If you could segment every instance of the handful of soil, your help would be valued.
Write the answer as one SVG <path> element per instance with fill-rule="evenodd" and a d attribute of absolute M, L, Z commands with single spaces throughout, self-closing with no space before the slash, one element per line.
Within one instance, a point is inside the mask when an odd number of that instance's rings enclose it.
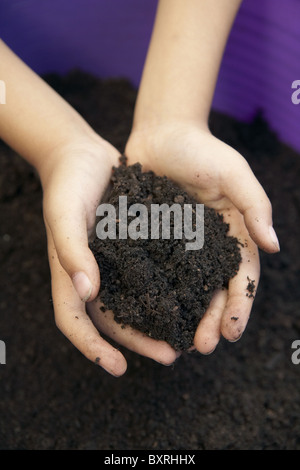
<path fill-rule="evenodd" d="M 115 321 L 125 326 L 128 325 L 158 340 L 165 340 L 176 350 L 186 351 L 192 346 L 195 333 L 200 320 L 203 316 L 215 291 L 227 286 L 229 279 L 236 275 L 241 259 L 239 247 L 237 239 L 228 235 L 229 225 L 223 222 L 223 217 L 212 209 L 204 207 L 204 243 L 201 249 L 186 249 L 186 244 L 190 242 L 185 236 L 183 227 L 181 240 L 174 237 L 174 217 L 170 219 L 170 235 L 169 239 L 157 238 L 120 239 L 119 196 L 127 196 L 127 208 L 136 203 L 143 204 L 149 211 L 149 225 L 152 204 L 167 204 L 171 207 L 174 203 L 182 205 L 182 212 L 188 203 L 194 208 L 199 202 L 190 197 L 185 191 L 166 177 L 160 177 L 151 172 L 143 172 L 139 163 L 130 166 L 126 166 L 126 159 L 122 157 L 120 167 L 114 168 L 111 180 L 112 188 L 106 202 L 115 208 L 115 217 L 116 237 L 101 239 L 97 238 L 89 245 L 99 266 L 101 278 L 100 298 L 106 309 L 113 310 Z"/>

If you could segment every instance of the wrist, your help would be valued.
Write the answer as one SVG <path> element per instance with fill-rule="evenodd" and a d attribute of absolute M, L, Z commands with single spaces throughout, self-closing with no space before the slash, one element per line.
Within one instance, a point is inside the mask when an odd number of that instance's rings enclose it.
<path fill-rule="evenodd" d="M 176 128 L 177 130 L 196 128 L 201 131 L 205 132 L 209 132 L 208 120 L 204 117 L 188 115 L 182 116 L 183 115 L 172 114 L 166 111 L 161 110 L 151 113 L 135 113 L 131 133 L 136 135 L 140 134 L 142 135 L 166 132 L 175 132 Z"/>
<path fill-rule="evenodd" d="M 150 168 L 153 164 L 154 160 L 158 163 L 162 164 L 165 158 L 166 162 L 171 154 L 176 155 L 180 153 L 185 154 L 184 144 L 189 141 L 188 136 L 196 136 L 200 140 L 206 141 L 211 135 L 210 131 L 206 122 L 202 122 L 198 120 L 171 119 L 167 120 L 157 118 L 152 120 L 147 120 L 137 121 L 133 126 L 125 148 L 125 155 L 128 157 L 129 165 L 138 161 L 146 168 L 151 161 Z M 190 145 L 193 140 L 191 137 Z"/>
<path fill-rule="evenodd" d="M 109 168 L 117 164 L 119 153 L 112 145 L 91 129 L 87 131 L 75 132 L 56 142 L 47 149 L 42 156 L 40 155 L 33 164 L 39 175 L 43 187 L 45 188 L 54 173 L 60 168 L 65 168 L 69 167 L 69 172 L 77 165 L 81 165 L 85 168 L 92 168 L 99 159 Z"/>
<path fill-rule="evenodd" d="M 178 122 L 182 125 L 195 125 L 201 128 L 208 128 L 208 121 L 210 110 L 210 101 L 202 98 L 200 93 L 194 93 L 190 90 L 183 93 L 179 93 L 169 83 L 164 89 L 163 84 L 159 87 L 157 83 L 147 83 L 147 81 L 142 81 L 137 98 L 134 114 L 133 126 L 133 130 L 146 129 L 149 127 L 156 128 L 170 124 L 175 126 Z"/>

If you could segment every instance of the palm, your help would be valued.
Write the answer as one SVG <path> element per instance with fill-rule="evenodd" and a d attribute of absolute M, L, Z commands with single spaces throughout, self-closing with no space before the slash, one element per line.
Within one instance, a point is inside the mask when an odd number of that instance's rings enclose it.
<path fill-rule="evenodd" d="M 126 370 L 126 361 L 120 352 L 101 337 L 98 331 L 102 332 L 127 348 L 165 364 L 172 363 L 177 356 L 170 346 L 162 342 L 156 342 L 150 338 L 145 339 L 141 333 L 128 329 L 124 330 L 114 322 L 112 311 L 104 315 L 100 312 L 98 299 L 88 303 L 82 302 L 84 291 L 80 297 L 78 290 L 74 288 L 74 273 L 85 271 L 93 286 L 89 300 L 95 299 L 98 294 L 101 274 L 92 252 L 88 249 L 88 238 L 94 228 L 96 211 L 110 179 L 112 166 L 118 164 L 119 152 L 107 143 L 99 141 L 96 145 L 88 143 L 83 148 L 79 147 L 64 149 L 64 154 L 44 186 L 44 215 L 47 232 L 49 260 L 51 271 L 53 304 L 57 326 L 86 357 L 95 362 L 114 375 L 121 375 Z"/>
<path fill-rule="evenodd" d="M 246 162 L 237 152 L 207 132 L 194 127 L 188 127 L 177 129 L 169 127 L 152 134 L 153 145 L 149 145 L 149 137 L 145 138 L 145 146 L 142 134 L 132 135 L 125 150 L 129 164 L 139 161 L 145 170 L 151 170 L 158 174 L 167 176 L 175 181 L 183 187 L 193 196 L 206 205 L 222 213 L 225 221 L 230 224 L 229 234 L 235 236 L 241 243 L 242 262 L 238 273 L 229 283 L 228 291 L 216 292 L 209 308 L 200 323 L 195 338 L 195 346 L 200 352 L 209 353 L 214 349 L 222 335 L 231 341 L 236 341 L 240 337 L 246 326 L 250 313 L 254 297 L 247 295 L 247 288 L 250 278 L 256 287 L 259 279 L 260 266 L 257 245 L 250 236 L 243 216 L 230 197 L 239 191 L 243 173 L 251 172 Z M 235 194 L 235 200 L 240 201 L 240 194 Z M 241 168 L 241 172 L 236 172 L 236 164 Z"/>

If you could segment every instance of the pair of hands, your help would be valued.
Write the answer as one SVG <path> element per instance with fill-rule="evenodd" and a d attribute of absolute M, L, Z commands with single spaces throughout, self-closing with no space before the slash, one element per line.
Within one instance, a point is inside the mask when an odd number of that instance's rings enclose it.
<path fill-rule="evenodd" d="M 97 297 L 101 283 L 98 265 L 88 247 L 88 237 L 93 233 L 96 211 L 110 179 L 112 165 L 118 166 L 119 152 L 108 142 L 96 135 L 56 149 L 55 163 L 43 179 L 44 201 L 44 216 L 48 242 L 48 252 L 52 282 L 52 293 L 56 324 L 62 332 L 84 356 L 103 367 L 106 371 L 115 376 L 120 376 L 126 371 L 127 363 L 122 353 L 103 338 L 102 333 L 128 349 L 166 365 L 172 364 L 179 355 L 164 341 L 156 341 L 130 328 L 123 329 L 114 321 L 112 311 L 104 316 L 99 310 L 99 301 Z M 195 349 L 204 354 L 209 354 L 216 348 L 222 334 L 229 341 L 237 341 L 245 329 L 254 299 L 246 295 L 248 278 L 258 285 L 260 268 L 258 246 L 269 253 L 279 251 L 278 241 L 272 227 L 272 212 L 269 200 L 243 157 L 233 149 L 217 139 L 208 130 L 189 123 L 176 122 L 143 130 L 133 130 L 126 145 L 125 151 L 129 165 L 139 161 L 145 170 L 151 170 L 160 175 L 165 175 L 177 182 L 203 203 L 215 209 L 224 215 L 224 220 L 230 224 L 230 233 L 241 241 L 242 262 L 238 274 L 230 281 L 228 290 L 216 292 L 207 311 L 199 324 L 194 341 Z"/>

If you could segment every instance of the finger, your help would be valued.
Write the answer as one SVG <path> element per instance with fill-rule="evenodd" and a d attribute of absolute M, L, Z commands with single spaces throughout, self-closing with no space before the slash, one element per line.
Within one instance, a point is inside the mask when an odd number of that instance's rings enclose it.
<path fill-rule="evenodd" d="M 259 280 L 260 270 L 259 256 L 257 247 L 249 236 L 241 250 L 242 260 L 237 275 L 229 281 L 228 292 L 228 297 L 222 318 L 221 327 L 221 334 L 228 340 L 232 342 L 239 340 L 245 329 L 249 319 Z"/>
<path fill-rule="evenodd" d="M 60 264 L 72 280 L 74 286 L 77 293 L 82 301 L 86 302 L 94 299 L 99 291 L 100 283 L 100 277 L 99 268 L 93 255 L 88 245 L 87 218 L 82 204 L 74 197 L 71 201 L 69 196 L 66 197 L 63 204 L 53 201 L 52 195 L 51 208 L 47 204 L 44 212 L 45 222 L 53 240 Z"/>
<path fill-rule="evenodd" d="M 100 366 L 112 375 L 116 376 L 120 376 L 125 373 L 127 366 L 126 360 L 120 352 L 101 337 L 86 312 L 85 305 L 80 299 L 68 275 L 61 266 L 58 259 L 57 252 L 50 234 L 48 234 L 48 248 L 52 282 L 53 305 L 54 309 L 56 325 L 61 331 L 84 356 L 91 361 Z"/>
<path fill-rule="evenodd" d="M 221 334 L 221 321 L 224 309 L 226 304 L 227 298 L 227 292 L 224 288 L 224 290 L 218 290 L 214 295 L 207 310 L 204 315 L 200 322 L 195 335 L 194 342 L 194 346 L 200 353 L 205 354 L 209 354 L 213 352 L 219 342 Z"/>
<path fill-rule="evenodd" d="M 115 322 L 113 313 L 110 309 L 104 312 L 100 309 L 103 305 L 99 299 L 97 299 L 88 305 L 88 312 L 95 326 L 98 329 L 121 345 L 134 352 L 154 360 L 164 365 L 172 365 L 178 356 L 178 354 L 170 345 L 163 341 L 157 341 L 142 333 L 128 326 L 124 327 L 122 325 Z"/>
<path fill-rule="evenodd" d="M 272 214 L 272 207 L 270 201 L 265 192 L 253 173 L 245 159 L 236 153 L 234 161 L 228 168 L 224 170 L 222 183 L 222 187 L 225 194 L 243 215 L 245 224 L 251 237 L 260 248 L 267 252 L 273 253 L 279 251 L 279 243 L 273 227 Z"/>

